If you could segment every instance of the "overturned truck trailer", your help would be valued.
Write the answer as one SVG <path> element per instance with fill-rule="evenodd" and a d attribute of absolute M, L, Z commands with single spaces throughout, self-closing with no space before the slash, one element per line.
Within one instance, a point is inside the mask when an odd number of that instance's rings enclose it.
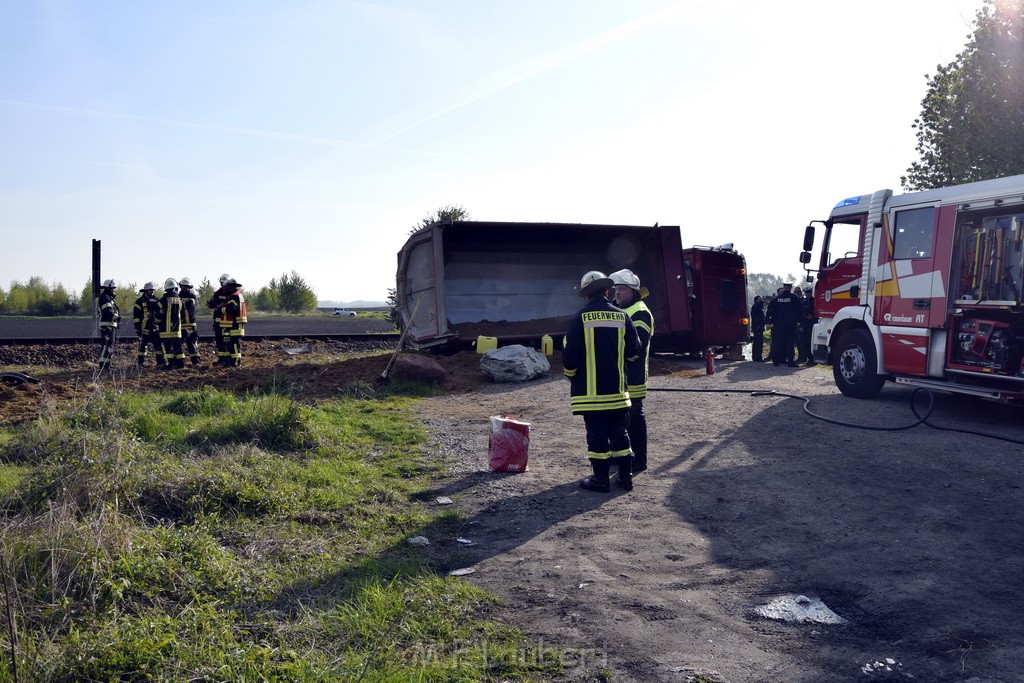
<path fill-rule="evenodd" d="M 695 353 L 738 345 L 748 340 L 745 260 L 731 246 L 682 248 L 679 226 L 639 226 L 455 221 L 431 224 L 413 233 L 398 254 L 396 299 L 408 342 L 414 348 L 454 349 L 472 345 L 480 336 L 496 338 L 499 345 L 516 343 L 538 346 L 543 335 L 549 334 L 558 346 L 573 312 L 583 305 L 578 293 L 580 277 L 589 270 L 611 272 L 627 267 L 636 273 L 649 293 L 646 302 L 653 314 L 656 327 L 651 349 L 662 352 Z"/>

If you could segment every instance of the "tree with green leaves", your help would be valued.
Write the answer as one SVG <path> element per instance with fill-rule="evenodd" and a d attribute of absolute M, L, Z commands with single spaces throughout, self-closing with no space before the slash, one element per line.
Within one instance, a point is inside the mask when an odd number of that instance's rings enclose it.
<path fill-rule="evenodd" d="M 125 320 L 129 318 L 134 306 L 134 302 L 141 295 L 140 288 L 142 287 L 135 282 L 129 282 L 125 283 L 119 283 L 115 296 L 115 300 Z M 90 306 L 88 312 L 92 312 L 92 306 L 90 302 Z M 91 284 L 89 291 L 91 295 Z M 129 315 L 125 315 L 126 310 Z"/>
<path fill-rule="evenodd" d="M 315 309 L 317 304 L 317 297 L 314 291 L 298 273 L 293 270 L 290 275 L 284 273 L 278 281 L 271 280 L 270 290 L 276 288 L 280 301 L 280 309 L 287 312 L 296 313 Z"/>
<path fill-rule="evenodd" d="M 460 205 L 452 205 L 441 206 L 437 211 L 426 215 L 420 222 L 411 228 L 410 235 L 418 230 L 430 225 L 441 222 L 462 221 L 470 220 L 470 216 L 467 210 Z"/>
<path fill-rule="evenodd" d="M 973 32 L 964 50 L 948 65 L 938 65 L 936 74 L 929 79 L 920 117 L 914 122 L 920 159 L 912 164 L 900 181 L 905 190 L 920 190 L 1024 173 L 1024 0 L 986 0 L 976 14 Z"/>
<path fill-rule="evenodd" d="M 784 280 L 782 276 L 770 273 L 747 273 L 747 298 L 749 303 L 752 303 L 755 295 L 762 295 L 766 300 L 775 295 L 778 289 L 782 287 Z"/>
<path fill-rule="evenodd" d="M 280 292 L 277 288 L 276 280 L 272 280 L 270 286 L 263 286 L 253 295 L 249 299 L 249 305 L 255 309 L 266 312 L 282 310 Z"/>
<path fill-rule="evenodd" d="M 62 284 L 48 285 L 41 276 L 32 276 L 27 283 L 12 281 L 6 295 L 0 298 L 0 313 L 50 316 L 71 314 L 79 311 L 79 300 L 77 294 L 67 291 Z"/>
<path fill-rule="evenodd" d="M 93 280 L 91 276 L 86 282 L 81 292 L 78 305 L 80 311 L 90 314 L 93 312 L 94 303 L 93 290 Z"/>
<path fill-rule="evenodd" d="M 204 277 L 196 291 L 197 300 L 202 304 L 209 300 L 213 296 L 215 289 L 210 281 L 209 277 Z"/>

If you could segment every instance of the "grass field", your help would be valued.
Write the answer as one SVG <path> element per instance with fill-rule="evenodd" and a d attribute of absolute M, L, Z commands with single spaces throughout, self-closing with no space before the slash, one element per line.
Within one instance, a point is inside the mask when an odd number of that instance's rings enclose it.
<path fill-rule="evenodd" d="M 439 557 L 405 542 L 428 526 L 433 537 L 447 529 L 454 537 L 460 519 L 424 503 L 443 468 L 425 457 L 427 437 L 408 409 L 424 389 L 394 385 L 387 395 L 360 391 L 312 406 L 274 392 L 240 395 L 209 389 L 179 393 L 103 393 L 18 427 L 0 428 L 0 497 L 4 511 L 0 559 L 5 611 L 0 629 L 0 681 L 158 680 L 409 681 L 547 680 L 560 675 L 559 652 L 535 648 L 517 631 L 494 620 L 494 598 L 446 572 L 459 557 Z"/>

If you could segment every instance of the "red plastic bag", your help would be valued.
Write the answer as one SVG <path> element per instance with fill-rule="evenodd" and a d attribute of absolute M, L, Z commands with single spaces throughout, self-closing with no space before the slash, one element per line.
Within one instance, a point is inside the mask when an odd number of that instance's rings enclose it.
<path fill-rule="evenodd" d="M 488 453 L 490 470 L 498 472 L 524 472 L 528 470 L 528 448 L 530 436 L 530 423 L 521 421 L 503 415 L 490 417 L 490 433 Z"/>

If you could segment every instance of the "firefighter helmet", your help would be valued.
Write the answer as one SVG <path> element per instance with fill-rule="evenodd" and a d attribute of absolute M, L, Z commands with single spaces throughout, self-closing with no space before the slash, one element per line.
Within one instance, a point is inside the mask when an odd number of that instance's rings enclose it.
<path fill-rule="evenodd" d="M 116 282 L 112 279 L 107 279 L 102 282 L 101 287 L 107 289 L 112 289 L 116 287 Z"/>
<path fill-rule="evenodd" d="M 625 285 L 632 289 L 639 291 L 640 287 L 640 280 L 630 269 L 623 269 L 612 273 L 608 276 L 612 281 L 614 285 Z"/>
<path fill-rule="evenodd" d="M 178 288 L 178 284 L 176 280 L 172 278 L 167 278 L 164 284 L 165 291 L 173 290 Z"/>
<path fill-rule="evenodd" d="M 589 271 L 582 276 L 580 286 L 580 294 L 587 297 L 596 292 L 606 290 L 613 286 L 612 280 L 599 271 Z"/>
<path fill-rule="evenodd" d="M 150 281 L 144 284 L 142 290 L 140 291 L 155 290 L 156 286 L 154 282 Z"/>
<path fill-rule="evenodd" d="M 240 282 L 239 284 L 233 277 L 229 277 L 223 282 L 223 286 L 227 288 L 238 288 L 242 286 Z"/>
<path fill-rule="evenodd" d="M 191 288 L 192 284 L 190 278 L 186 277 L 182 277 L 178 282 L 180 287 L 187 287 Z"/>
<path fill-rule="evenodd" d="M 219 282 L 222 286 L 230 279 L 231 279 L 230 275 L 226 273 L 223 273 L 219 278 Z"/>

